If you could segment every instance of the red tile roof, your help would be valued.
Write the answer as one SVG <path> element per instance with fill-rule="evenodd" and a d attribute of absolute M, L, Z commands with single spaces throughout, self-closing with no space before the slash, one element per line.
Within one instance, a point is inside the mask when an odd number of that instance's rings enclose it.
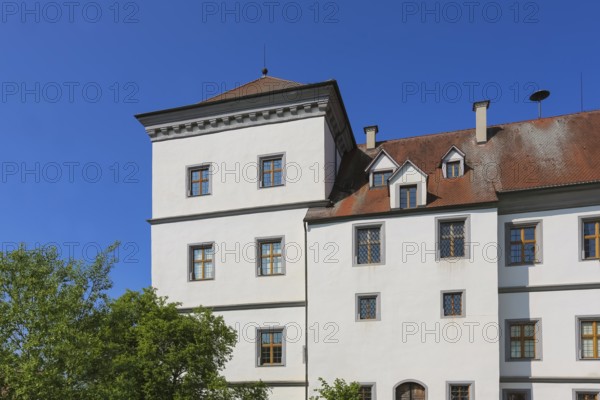
<path fill-rule="evenodd" d="M 260 78 L 205 100 L 200 103 L 206 103 L 231 99 L 238 99 L 247 96 L 266 93 L 289 88 L 301 86 L 304 84 L 269 76 L 264 76 Z"/>
<path fill-rule="evenodd" d="M 388 188 L 369 189 L 368 177 L 364 170 L 382 148 L 401 165 L 408 159 L 429 175 L 427 187 L 428 195 L 426 208 L 449 206 L 461 206 L 498 201 L 498 193 L 581 183 L 600 182 L 600 111 L 586 112 L 494 126 L 488 128 L 488 143 L 477 145 L 473 129 L 379 142 L 375 149 L 368 150 L 362 145 L 345 155 L 331 197 L 333 207 L 309 209 L 306 220 L 371 214 L 391 211 Z M 465 153 L 465 173 L 462 177 L 450 179 L 442 178 L 441 159 L 453 145 Z"/>

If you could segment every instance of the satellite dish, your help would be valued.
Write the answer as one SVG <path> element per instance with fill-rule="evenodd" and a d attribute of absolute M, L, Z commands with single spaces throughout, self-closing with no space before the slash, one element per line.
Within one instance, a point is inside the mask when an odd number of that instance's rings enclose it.
<path fill-rule="evenodd" d="M 541 102 L 550 96 L 550 92 L 547 90 L 540 90 L 535 92 L 530 96 L 529 100 L 533 102 L 537 102 L 538 104 L 538 118 L 542 118 L 542 109 Z"/>

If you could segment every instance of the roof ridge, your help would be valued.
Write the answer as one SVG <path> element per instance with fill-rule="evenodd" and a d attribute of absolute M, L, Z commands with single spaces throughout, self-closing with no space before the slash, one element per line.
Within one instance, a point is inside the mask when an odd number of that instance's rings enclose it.
<path fill-rule="evenodd" d="M 262 80 L 267 79 L 277 81 L 282 83 L 286 83 L 291 84 L 294 86 L 301 86 L 305 84 L 293 81 L 272 76 L 265 75 L 251 81 L 239 85 L 235 87 L 215 95 L 202 101 L 202 103 L 207 102 L 213 101 L 215 99 L 222 97 L 226 97 L 228 93 L 233 92 L 237 90 L 238 91 L 242 88 L 258 83 Z"/>
<path fill-rule="evenodd" d="M 600 109 L 591 110 L 564 114 L 540 118 L 517 121 L 505 123 L 501 123 L 488 126 L 488 128 L 511 126 L 540 121 L 556 119 L 564 117 L 568 117 L 585 114 L 600 113 Z M 458 130 L 430 133 L 405 137 L 379 141 L 377 143 L 377 148 L 388 143 L 393 143 L 405 140 L 416 139 L 431 136 L 465 133 L 475 130 L 475 126 L 471 128 L 459 129 Z M 364 144 L 360 144 L 359 146 L 364 146 Z"/>

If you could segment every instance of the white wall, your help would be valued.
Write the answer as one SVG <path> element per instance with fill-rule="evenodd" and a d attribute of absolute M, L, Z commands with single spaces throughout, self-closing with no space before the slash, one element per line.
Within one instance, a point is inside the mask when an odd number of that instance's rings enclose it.
<path fill-rule="evenodd" d="M 540 249 L 543 253 L 542 263 L 531 266 L 507 266 L 503 250 L 499 270 L 499 279 L 500 287 L 511 286 L 527 286 L 600 282 L 600 264 L 597 260 L 589 261 L 581 261 L 579 217 L 600 216 L 600 206 L 517 214 L 501 215 L 498 224 L 498 235 L 502 249 L 506 246 L 504 242 L 505 232 L 505 223 L 511 222 L 516 223 L 542 220 L 543 242 Z"/>
<path fill-rule="evenodd" d="M 376 382 L 378 400 L 393 400 L 393 388 L 401 381 L 411 379 L 423 382 L 429 389 L 429 399 L 445 399 L 447 381 L 475 381 L 476 399 L 498 399 L 499 360 L 499 345 L 495 338 L 498 319 L 497 280 L 497 267 L 495 261 L 486 260 L 479 250 L 473 251 L 473 259 L 453 262 L 435 260 L 435 217 L 457 216 L 457 213 L 449 213 L 366 220 L 311 226 L 308 235 L 309 249 L 320 249 L 319 254 L 309 253 L 308 285 L 309 289 L 309 327 L 319 327 L 320 336 L 316 339 L 314 331 L 309 331 L 309 372 L 311 393 L 320 377 L 330 381 L 337 377 L 362 382 Z M 385 265 L 371 266 L 353 266 L 352 240 L 354 223 L 385 221 Z M 495 241 L 497 217 L 495 209 L 473 211 L 470 215 L 471 236 L 482 242 Z M 381 292 L 381 321 L 355 322 L 355 293 Z M 441 290 L 466 290 L 466 317 L 453 319 L 441 318 Z M 423 337 L 419 334 L 407 335 L 416 325 L 420 334 L 424 328 L 434 331 L 439 330 L 439 339 L 433 333 Z M 482 330 L 485 324 L 492 324 L 486 339 Z M 454 340 L 459 328 L 462 335 L 455 343 L 448 343 Z M 338 331 L 325 340 L 332 328 Z M 471 344 L 469 325 L 474 328 Z"/>
<path fill-rule="evenodd" d="M 173 301 L 181 302 L 183 307 L 227 305 L 281 301 L 299 301 L 305 299 L 304 286 L 304 230 L 302 221 L 308 209 L 297 209 L 284 211 L 259 213 L 156 225 L 152 226 L 152 283 L 160 295 L 166 295 Z M 285 236 L 285 275 L 257 277 L 255 251 L 256 237 Z M 215 279 L 204 281 L 188 281 L 188 244 L 211 242 L 216 243 L 215 266 Z"/>
<path fill-rule="evenodd" d="M 323 116 L 283 123 L 251 127 L 212 134 L 157 142 L 153 142 L 153 218 L 203 213 L 225 210 L 263 206 L 273 204 L 293 203 L 326 199 L 324 180 L 318 179 L 318 169 L 324 167 L 325 159 L 325 122 Z M 285 187 L 258 189 L 258 156 L 274 153 L 284 153 L 287 166 L 287 181 Z M 204 163 L 215 163 L 218 167 L 214 173 L 212 181 L 212 194 L 208 196 L 187 197 L 187 181 L 186 167 Z"/>
<path fill-rule="evenodd" d="M 390 188 L 390 208 L 399 208 L 400 204 L 400 195 L 399 190 L 401 186 L 408 185 L 417 185 L 417 205 L 425 205 L 427 200 L 427 177 L 409 163 L 408 163 L 403 165 L 401 171 L 389 182 Z"/>

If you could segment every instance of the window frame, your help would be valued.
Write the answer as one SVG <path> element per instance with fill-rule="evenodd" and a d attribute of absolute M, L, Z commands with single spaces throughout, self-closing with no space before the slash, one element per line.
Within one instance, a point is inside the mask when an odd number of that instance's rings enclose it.
<path fill-rule="evenodd" d="M 359 382 L 360 388 L 366 387 L 370 387 L 371 389 L 371 400 L 376 400 L 376 383 L 374 382 Z"/>
<path fill-rule="evenodd" d="M 435 225 L 436 261 L 438 262 L 443 261 L 452 262 L 456 260 L 469 259 L 471 258 L 471 223 L 470 225 L 471 215 L 458 215 L 454 216 L 435 217 Z M 464 256 L 441 257 L 441 223 L 450 223 L 452 222 L 464 222 Z"/>
<path fill-rule="evenodd" d="M 593 362 L 600 362 L 600 345 L 597 345 L 598 358 L 583 358 L 583 344 L 581 326 L 583 322 L 597 322 L 597 326 L 600 326 L 600 315 L 581 315 L 575 317 L 576 323 L 576 361 Z M 600 334 L 596 334 L 596 336 L 600 337 Z"/>
<path fill-rule="evenodd" d="M 381 292 L 373 292 L 369 293 L 355 293 L 355 322 L 370 322 L 381 321 Z M 371 319 L 360 319 L 360 300 L 363 298 L 371 298 L 375 296 L 376 302 L 376 317 Z"/>
<path fill-rule="evenodd" d="M 459 290 L 444 290 L 440 292 L 440 300 L 441 304 L 440 317 L 444 319 L 462 318 L 466 318 L 466 289 L 461 289 Z M 461 294 L 461 315 L 445 315 L 444 304 L 444 296 L 451 294 Z"/>
<path fill-rule="evenodd" d="M 418 183 L 413 183 L 415 184 L 406 184 L 398 185 L 398 208 L 404 210 L 415 209 L 419 207 L 420 203 L 420 187 Z M 402 208 L 404 207 L 401 206 L 402 202 L 402 189 L 413 188 L 415 189 L 415 202 L 414 206 Z M 410 194 L 408 197 L 408 202 L 410 202 Z"/>
<path fill-rule="evenodd" d="M 446 384 L 446 399 L 448 400 L 452 400 L 451 393 L 452 386 L 468 386 L 469 388 L 469 396 L 468 400 L 474 400 L 475 398 L 475 382 L 473 381 L 447 381 Z"/>
<path fill-rule="evenodd" d="M 261 278 L 284 276 L 286 275 L 285 248 L 285 236 L 279 236 L 259 237 L 255 238 L 256 250 L 256 261 L 255 265 L 256 277 Z M 281 273 L 264 275 L 260 274 L 262 263 L 261 265 L 262 257 L 262 244 L 267 243 L 273 243 L 279 241 L 281 244 Z"/>
<path fill-rule="evenodd" d="M 526 398 L 526 400 L 531 400 L 532 398 L 532 390 L 530 389 L 518 389 L 514 388 L 516 389 L 502 389 L 502 399 L 504 400 L 508 400 L 509 398 L 508 396 L 513 393 L 524 394 L 525 394 Z"/>
<path fill-rule="evenodd" d="M 282 187 L 286 186 L 286 154 L 287 153 L 283 152 L 278 153 L 266 154 L 258 156 L 258 189 L 266 189 Z M 276 160 L 281 159 L 282 166 L 281 171 L 282 175 L 282 179 L 281 184 L 277 185 L 263 186 L 263 162 L 265 161 Z"/>
<path fill-rule="evenodd" d="M 270 327 L 260 327 L 256 329 L 256 367 L 261 368 L 286 367 L 286 351 L 287 347 L 286 340 L 286 328 L 281 326 L 274 326 Z M 262 333 L 266 332 L 282 332 L 282 354 L 281 363 L 273 364 L 261 364 L 262 334 Z"/>
<path fill-rule="evenodd" d="M 526 220 L 528 221 L 509 222 L 505 223 L 504 227 L 505 233 L 505 261 L 504 265 L 507 267 L 531 267 L 543 264 L 543 220 Z M 528 227 L 535 227 L 534 235 L 535 235 L 535 262 L 519 263 L 512 263 L 511 256 L 511 229 L 523 229 Z"/>
<path fill-rule="evenodd" d="M 386 248 L 385 243 L 385 222 L 375 222 L 371 223 L 361 223 L 352 225 L 352 252 L 353 266 L 358 267 L 370 266 L 385 265 L 385 252 Z M 358 231 L 362 229 L 370 229 L 373 228 L 380 228 L 380 261 L 376 263 L 358 263 L 358 252 L 359 248 L 358 243 Z"/>
<path fill-rule="evenodd" d="M 389 178 L 393 175 L 394 171 L 393 169 L 382 169 L 380 170 L 376 170 L 371 172 L 371 183 L 370 187 L 375 189 L 380 188 L 384 188 L 388 186 Z M 389 173 L 388 179 L 380 185 L 376 185 L 375 179 L 376 175 L 383 174 L 387 174 L 385 173 Z"/>
<path fill-rule="evenodd" d="M 188 269 L 187 274 L 188 278 L 188 282 L 197 282 L 214 281 L 216 278 L 216 263 L 215 242 L 202 242 L 198 243 L 188 244 Z M 194 279 L 192 278 L 194 269 L 194 250 L 201 248 L 208 248 L 208 247 L 212 248 L 213 252 L 213 261 L 212 259 L 213 267 L 213 274 L 211 278 Z"/>
<path fill-rule="evenodd" d="M 591 215 L 589 216 L 581 216 L 578 218 L 579 222 L 579 226 L 578 237 L 580 253 L 580 261 L 596 261 L 596 262 L 600 261 L 600 252 L 597 253 L 597 257 L 593 258 L 585 258 L 585 245 L 584 224 L 590 222 L 600 222 L 600 215 Z M 599 250 L 598 247 L 600 247 L 600 240 L 596 244 L 597 248 L 597 252 Z"/>
<path fill-rule="evenodd" d="M 462 176 L 461 171 L 461 161 L 459 160 L 455 160 L 453 161 L 447 161 L 445 164 L 446 171 L 446 175 L 445 178 L 448 179 L 452 179 L 457 178 Z M 451 166 L 456 166 L 456 175 L 451 176 L 450 177 L 448 173 Z"/>
<path fill-rule="evenodd" d="M 186 198 L 196 198 L 208 196 L 213 194 L 212 180 L 213 182 L 211 170 L 212 168 L 212 163 L 202 163 L 198 164 L 186 166 Z M 208 193 L 204 194 L 194 195 L 192 193 L 192 172 L 199 170 L 204 170 L 205 168 L 208 172 Z M 200 184 L 200 192 L 201 190 L 201 182 Z"/>
<path fill-rule="evenodd" d="M 505 319 L 505 342 L 504 344 L 505 348 L 505 362 L 529 362 L 542 361 L 543 349 L 543 327 L 541 318 L 524 318 L 520 319 Z M 535 346 L 534 351 L 535 353 L 533 358 L 513 358 L 511 355 L 511 336 L 510 329 L 513 324 L 530 324 L 535 323 L 534 334 L 535 332 L 534 341 Z"/>
<path fill-rule="evenodd" d="M 586 389 L 576 388 L 578 389 L 573 389 L 573 400 L 578 400 L 578 396 L 581 394 L 591 394 L 596 396 L 596 399 L 600 399 L 600 389 Z"/>

